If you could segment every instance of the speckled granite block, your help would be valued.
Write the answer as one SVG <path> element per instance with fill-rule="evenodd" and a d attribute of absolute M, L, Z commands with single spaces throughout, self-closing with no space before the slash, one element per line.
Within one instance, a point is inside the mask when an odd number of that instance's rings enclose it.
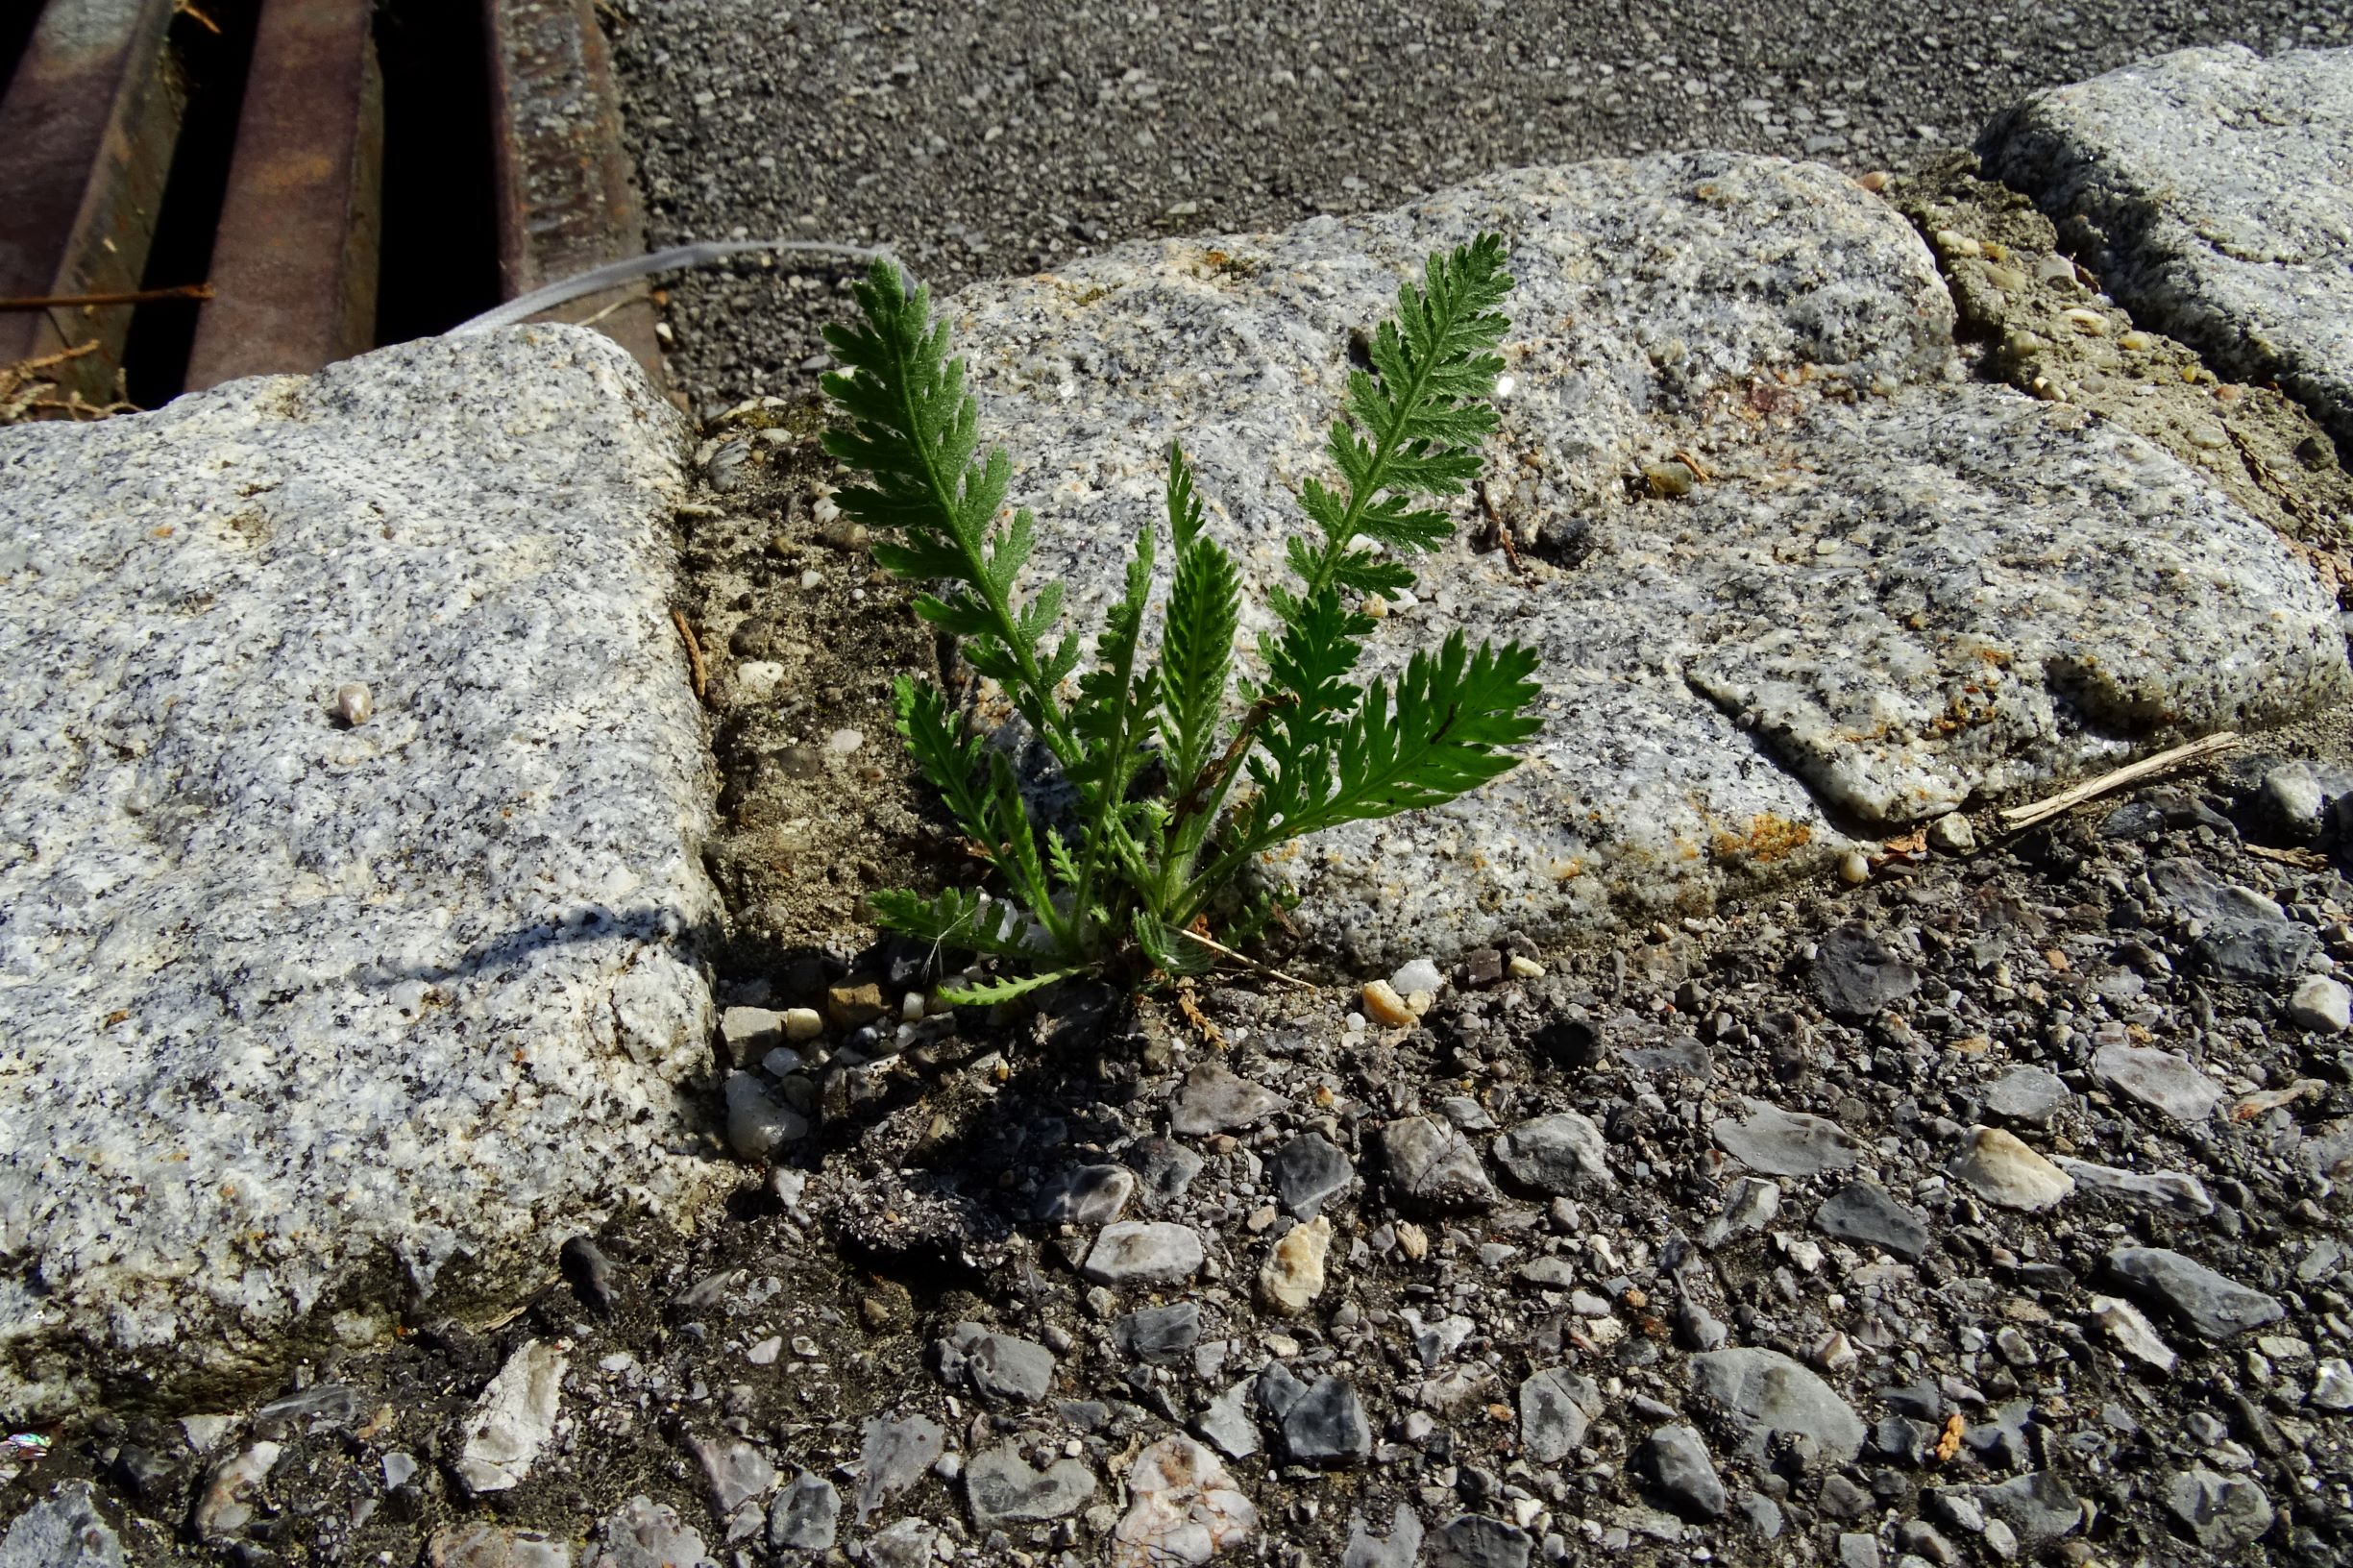
<path fill-rule="evenodd" d="M 2202 477 L 2143 440 L 2081 411 L 1973 385 L 1914 392 L 1855 406 L 1821 404 L 1779 442 L 1695 492 L 1690 532 L 1708 543 L 1684 568 L 1709 602 L 1690 623 L 1692 678 L 1767 739 L 1833 805 L 1868 821 L 1900 823 L 1944 813 L 1977 797 L 2047 789 L 2060 774 L 2119 763 L 2153 736 L 2287 722 L 2353 691 L 2335 606 L 2270 533 Z"/>
<path fill-rule="evenodd" d="M 1828 168 L 1715 153 L 1499 174 L 1385 215 L 1311 221 L 1288 233 L 1128 246 L 1041 278 L 975 285 L 946 303 L 956 343 L 971 362 L 986 432 L 1011 449 L 1015 500 L 1040 511 L 1036 580 L 1062 579 L 1087 631 L 1117 590 L 1126 539 L 1160 503 L 1164 445 L 1180 437 L 1201 471 L 1213 524 L 1260 584 L 1276 576 L 1301 480 L 1327 471 L 1321 443 L 1348 371 L 1348 338 L 1389 310 L 1398 280 L 1431 250 L 1494 228 L 1511 244 L 1509 389 L 1486 467 L 1506 515 L 1546 540 L 1523 573 L 1467 541 L 1482 514 L 1465 499 L 1461 538 L 1424 569 L 1417 604 L 1385 620 L 1366 664 L 1385 673 L 1454 627 L 1537 645 L 1547 724 L 1514 773 L 1448 809 L 1351 827 L 1286 849 L 1270 867 L 1307 895 L 1297 918 L 1312 937 L 1360 964 L 1457 952 L 1514 926 L 1544 937 L 1607 932 L 1815 867 L 1845 843 L 1838 824 L 1904 823 L 1981 793 L 2038 782 L 2167 734 L 2296 713 L 2348 689 L 2332 603 L 2269 534 L 2188 471 L 2131 437 L 1959 377 L 1949 297 L 1916 233 L 1885 205 Z M 1683 499 L 1655 499 L 1637 477 L 1681 451 L 1711 476 Z"/>
<path fill-rule="evenodd" d="M 2115 298 L 2146 323 L 2189 342 L 2223 372 L 2242 379 L 2275 379 L 2345 445 L 2353 445 L 2353 49 L 2287 52 L 2267 60 L 2234 45 L 2173 53 L 2079 84 L 2040 93 L 1989 126 L 1979 144 L 1989 172 L 2038 200 Z"/>
<path fill-rule="evenodd" d="M 0 429 L 0 1408 L 15 1422 L 107 1392 L 233 1390 L 293 1356 L 376 1336 L 413 1302 L 458 1314 L 514 1301 L 544 1280 L 559 1243 L 635 1190 L 679 1201 L 706 1178 L 687 1156 L 682 1084 L 708 1069 L 706 990 L 684 942 L 717 908 L 695 855 L 709 801 L 701 729 L 665 606 L 681 423 L 608 339 L 573 329 L 534 328 L 388 349 L 310 377 L 241 380 L 135 418 Z M 333 694 L 353 680 L 373 688 L 375 716 L 339 728 Z"/>

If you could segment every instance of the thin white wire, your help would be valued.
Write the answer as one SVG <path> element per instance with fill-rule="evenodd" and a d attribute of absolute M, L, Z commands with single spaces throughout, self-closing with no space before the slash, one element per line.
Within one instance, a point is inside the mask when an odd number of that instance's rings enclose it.
<path fill-rule="evenodd" d="M 815 254 L 863 261 L 887 260 L 897 266 L 895 256 L 886 247 L 860 247 L 822 241 L 766 239 L 698 242 L 609 263 L 543 286 L 451 328 L 444 335 L 462 335 L 518 324 L 533 315 L 592 293 L 657 272 L 708 265 L 730 257 L 749 253 Z"/>

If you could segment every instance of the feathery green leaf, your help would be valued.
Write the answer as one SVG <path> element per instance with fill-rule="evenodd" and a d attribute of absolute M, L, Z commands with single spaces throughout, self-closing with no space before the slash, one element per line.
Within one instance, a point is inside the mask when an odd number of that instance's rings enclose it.
<path fill-rule="evenodd" d="M 1140 948 L 1153 967 L 1173 978 L 1204 973 L 1211 968 L 1214 955 L 1210 949 L 1187 939 L 1180 932 L 1169 927 L 1150 911 L 1140 909 L 1134 915 L 1133 929 Z"/>
<path fill-rule="evenodd" d="M 1361 683 L 1355 672 L 1377 623 L 1359 602 L 1412 586 L 1411 557 L 1442 549 L 1454 531 L 1445 504 L 1478 472 L 1505 321 L 1497 308 L 1510 286 L 1501 240 L 1484 236 L 1432 257 L 1366 343 L 1370 368 L 1351 373 L 1326 448 L 1334 478 L 1304 482 L 1299 501 L 1311 528 L 1285 541 L 1293 582 L 1265 590 L 1277 625 L 1259 636 L 1264 681 L 1248 685 L 1238 725 L 1228 715 L 1242 612 L 1240 563 L 1209 533 L 1192 466 L 1171 442 L 1164 512 L 1171 580 L 1158 660 L 1145 657 L 1145 620 L 1161 558 L 1155 523 L 1138 529 L 1122 586 L 1082 674 L 1080 639 L 1063 630 L 1064 583 L 1021 587 L 1038 540 L 1032 513 L 1005 510 L 1012 467 L 1002 451 L 981 449 L 977 404 L 924 291 L 880 262 L 854 287 L 863 321 L 827 330 L 843 368 L 822 380 L 845 419 L 824 445 L 864 478 L 836 495 L 844 513 L 877 529 L 876 562 L 923 588 L 913 603 L 919 616 L 958 639 L 966 666 L 999 688 L 1049 752 L 1076 797 L 1070 828 L 1034 819 L 1006 748 L 986 745 L 936 689 L 901 679 L 895 688 L 898 727 L 924 774 L 1009 888 L 996 902 L 969 890 L 873 895 L 875 918 L 895 931 L 1036 968 L 952 993 L 957 1002 L 1000 1002 L 1113 962 L 1178 977 L 1209 968 L 1213 950 L 1186 931 L 1249 856 L 1304 832 L 1453 800 L 1513 766 L 1510 748 L 1533 733 L 1534 654 L 1518 644 L 1469 649 L 1459 632 L 1412 658 L 1395 680 Z M 1246 903 L 1226 934 L 1246 942 L 1287 902 L 1271 888 Z"/>
<path fill-rule="evenodd" d="M 1217 745 L 1218 723 L 1228 688 L 1240 612 L 1240 579 L 1232 558 L 1216 541 L 1199 533 L 1199 507 L 1193 502 L 1187 522 L 1184 502 L 1190 501 L 1190 478 L 1181 453 L 1172 449 L 1170 493 L 1171 532 L 1182 537 L 1165 626 L 1160 671 L 1161 736 L 1172 793 L 1182 796 L 1192 791 Z"/>
<path fill-rule="evenodd" d="M 1443 804 L 1507 772 L 1518 760 L 1506 749 L 1534 734 L 1542 723 L 1526 712 L 1540 693 L 1532 677 L 1537 655 L 1523 644 L 1483 644 L 1471 654 L 1459 630 L 1450 635 L 1436 655 L 1416 651 L 1397 681 L 1372 684 L 1337 734 L 1330 792 L 1306 799 L 1278 824 L 1284 841 L 1343 823 Z"/>
<path fill-rule="evenodd" d="M 1030 923 L 1016 905 L 1002 900 L 989 900 L 975 889 L 948 888 L 933 899 L 903 890 L 885 890 L 870 894 L 868 901 L 879 926 L 919 941 L 953 949 L 1031 962 L 1052 957 L 1027 942 Z"/>
<path fill-rule="evenodd" d="M 991 1006 L 1010 1001 L 1086 972 L 1090 965 L 1073 965 L 957 988 L 943 987 L 940 995 L 955 1006 Z"/>
<path fill-rule="evenodd" d="M 923 774 L 943 796 L 960 828 L 969 837 L 992 848 L 993 823 L 985 797 L 974 786 L 980 770 L 981 740 L 970 733 L 960 716 L 951 716 L 940 690 L 901 675 L 893 683 L 896 725 Z"/>

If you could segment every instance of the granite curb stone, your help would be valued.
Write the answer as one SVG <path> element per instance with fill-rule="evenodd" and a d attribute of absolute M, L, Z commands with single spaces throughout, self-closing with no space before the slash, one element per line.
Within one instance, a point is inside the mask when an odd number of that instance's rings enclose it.
<path fill-rule="evenodd" d="M 106 1382 L 148 1394 L 177 1381 L 250 1384 L 296 1352 L 372 1342 L 418 1299 L 448 1314 L 495 1310 L 537 1286 L 561 1239 L 594 1228 L 631 1193 L 657 1208 L 686 1203 L 725 1168 L 687 1154 L 712 1062 L 710 1000 L 692 940 L 720 911 L 697 856 L 709 813 L 708 754 L 667 603 L 682 423 L 609 339 L 568 328 L 535 328 L 385 349 L 309 377 L 245 380 L 136 417 L 0 429 L 0 710 L 12 716 L 0 757 L 0 1072 L 12 1085 L 0 1120 L 0 1406 L 18 1418 L 75 1408 Z M 367 684 L 374 712 L 349 727 L 335 716 L 337 691 Z"/>
<path fill-rule="evenodd" d="M 2233 44 L 2175 52 L 2034 96 L 1990 124 L 1978 143 L 1989 172 L 2034 197 L 2113 296 L 2145 322 L 2193 345 L 2220 371 L 2242 380 L 2276 380 L 2343 445 L 2353 445 L 2353 49 L 2294 50 L 2265 58 Z"/>
<path fill-rule="evenodd" d="M 1258 870 L 1306 895 L 1295 919 L 1311 941 L 1356 966 L 1455 957 L 1516 929 L 1540 940 L 1597 936 L 1826 867 L 1857 827 L 1895 828 L 2112 763 L 2183 734 L 2289 720 L 2353 693 L 2334 604 L 2310 569 L 2204 478 L 2135 436 L 2071 409 L 1967 380 L 1954 350 L 1953 302 L 1926 246 L 1895 210 L 1832 169 L 1701 152 L 1493 174 L 1386 213 L 1311 220 L 1287 232 L 1132 244 L 1026 279 L 974 283 L 944 303 L 989 434 L 1009 448 L 1012 502 L 1039 513 L 1034 578 L 1064 583 L 1074 630 L 1091 631 L 1121 585 L 1128 540 L 1161 506 L 1166 444 L 1181 439 L 1199 473 L 1210 523 L 1254 583 L 1273 582 L 1350 365 L 1349 340 L 1390 309 L 1398 281 L 1434 249 L 1500 231 L 1516 279 L 1486 494 L 1519 549 L 1480 551 L 1484 510 L 1459 500 L 1461 529 L 1372 635 L 1363 673 L 1385 674 L 1445 632 L 1527 641 L 1538 649 L 1544 727 L 1514 772 L 1446 807 L 1341 829 L 1274 852 Z M 1709 477 L 1662 489 L 1642 478 L 1681 453 Z M 980 692 L 984 719 L 1011 722 L 993 692 Z M 1268 624 L 1252 594 L 1244 632 Z"/>

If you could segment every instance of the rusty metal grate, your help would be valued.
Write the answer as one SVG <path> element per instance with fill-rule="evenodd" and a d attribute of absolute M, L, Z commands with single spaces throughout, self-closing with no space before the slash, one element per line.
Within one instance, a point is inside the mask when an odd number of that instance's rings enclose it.
<path fill-rule="evenodd" d="M 377 0 L 46 0 L 13 35 L 1 28 L 0 89 L 0 301 L 73 301 L 0 310 L 0 365 L 79 350 L 49 375 L 88 404 L 107 404 L 131 384 L 145 402 L 251 374 L 309 371 L 380 343 L 440 329 L 542 282 L 641 251 L 642 216 L 619 132 L 618 92 L 590 0 L 396 0 L 380 11 Z M 553 316 L 595 322 L 660 376 L 651 302 L 643 283 L 572 303 Z M 211 295 L 198 302 L 182 286 L 202 282 Z"/>

